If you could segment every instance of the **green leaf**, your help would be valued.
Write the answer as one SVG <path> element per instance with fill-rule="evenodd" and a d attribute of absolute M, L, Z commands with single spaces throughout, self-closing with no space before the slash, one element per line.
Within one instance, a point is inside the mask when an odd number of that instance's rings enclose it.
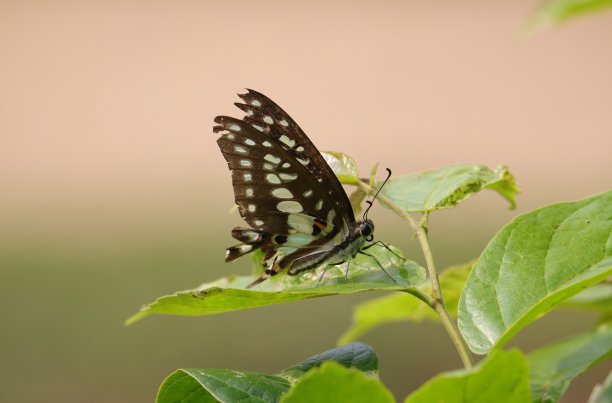
<path fill-rule="evenodd" d="M 494 170 L 481 165 L 467 164 L 461 164 L 440 169 L 391 178 L 383 188 L 381 192 L 404 211 L 411 212 L 423 212 L 454 207 L 480 190 L 489 189 L 496 191 L 509 202 L 511 208 L 515 208 L 515 197 L 520 192 L 512 175 L 505 166 L 499 166 Z"/>
<path fill-rule="evenodd" d="M 355 368 L 361 371 L 375 376 L 378 372 L 378 359 L 372 347 L 366 344 L 357 342 L 341 346 L 312 357 L 300 363 L 281 372 L 283 376 L 295 379 L 299 378 L 312 369 L 320 366 L 327 361 L 334 361 L 348 368 Z"/>
<path fill-rule="evenodd" d="M 156 402 L 161 403 L 190 402 L 275 402 L 290 388 L 290 381 L 281 377 L 255 373 L 244 372 L 222 369 L 182 369 L 176 371 L 165 380 L 159 390 Z"/>
<path fill-rule="evenodd" d="M 331 266 L 323 266 L 299 276 L 277 275 L 250 289 L 243 288 L 256 279 L 257 275 L 223 278 L 211 283 L 204 284 L 195 290 L 184 291 L 171 295 L 161 297 L 127 320 L 126 324 L 131 324 L 153 313 L 181 315 L 208 315 L 323 296 L 380 290 L 404 290 L 414 288 L 425 280 L 425 269 L 414 262 L 402 260 L 381 246 L 377 245 L 367 250 L 383 265 L 384 272 L 372 258 L 364 255 L 358 255 L 350 264 L 348 281 L 345 277 L 348 263 Z M 402 253 L 398 250 L 394 249 L 395 253 Z"/>
<path fill-rule="evenodd" d="M 611 371 L 602 385 L 596 385 L 587 403 L 612 403 L 612 373 Z"/>
<path fill-rule="evenodd" d="M 504 227 L 491 241 L 474 267 L 461 296 L 459 306 L 458 325 L 469 346 L 475 353 L 482 354 L 503 345 L 521 329 L 575 294 L 601 281 L 612 273 L 612 191 L 580 201 L 556 204 L 521 215 Z"/>
<path fill-rule="evenodd" d="M 534 403 L 550 403 L 557 402 L 568 388 L 571 381 L 591 367 L 602 361 L 612 357 L 612 327 L 598 329 L 594 332 L 573 337 L 569 339 L 549 345 L 532 353 L 527 356 L 531 374 L 531 390 Z"/>
<path fill-rule="evenodd" d="M 549 0 L 543 2 L 531 16 L 526 25 L 527 32 L 546 29 L 550 27 L 574 18 L 606 9 L 612 6 L 612 0 Z"/>
<path fill-rule="evenodd" d="M 612 284 L 608 283 L 603 283 L 595 285 L 572 297 L 563 304 L 564 307 L 580 309 L 600 311 L 604 313 L 612 313 Z"/>
<path fill-rule="evenodd" d="M 328 164 L 341 183 L 346 184 L 355 184 L 359 179 L 359 175 L 357 165 L 354 159 L 348 155 L 340 152 L 325 151 L 321 153 Z"/>
<path fill-rule="evenodd" d="M 529 378 L 528 366 L 524 357 L 517 349 L 508 352 L 500 351 L 490 357 L 485 361 L 472 369 L 454 371 L 439 375 L 434 378 L 406 398 L 405 403 L 429 403 L 433 402 L 456 403 L 468 402 L 473 403 L 522 403 L 530 401 Z"/>
<path fill-rule="evenodd" d="M 387 323 L 402 322 L 420 322 L 424 320 L 438 321 L 438 316 L 430 307 L 413 295 L 400 293 L 396 293 L 369 300 L 356 306 L 353 315 L 353 323 L 338 340 L 338 344 L 345 344 L 355 340 L 368 331 Z M 451 315 L 456 316 L 459 297 L 473 264 L 471 263 L 450 267 L 442 272 L 439 277 L 446 306 Z M 430 284 L 423 284 L 418 288 L 426 294 L 431 292 Z"/>
<path fill-rule="evenodd" d="M 297 365 L 287 369 L 276 375 L 268 375 L 259 373 L 245 372 L 223 369 L 181 369 L 176 371 L 167 378 L 160 387 L 157 398 L 157 403 L 176 402 L 262 402 L 276 402 L 289 390 L 291 383 L 296 381 L 310 370 L 319 367 L 325 362 L 333 361 L 347 368 L 354 368 L 372 375 L 376 374 L 378 370 L 378 360 L 374 351 L 371 347 L 362 343 L 354 343 L 349 345 L 336 348 L 310 358 Z"/>
<path fill-rule="evenodd" d="M 340 402 L 363 403 L 375 403 L 395 402 L 393 396 L 377 378 L 366 375 L 359 370 L 348 368 L 334 362 L 326 362 L 319 368 L 312 369 L 296 383 L 282 399 L 281 403 Z"/>

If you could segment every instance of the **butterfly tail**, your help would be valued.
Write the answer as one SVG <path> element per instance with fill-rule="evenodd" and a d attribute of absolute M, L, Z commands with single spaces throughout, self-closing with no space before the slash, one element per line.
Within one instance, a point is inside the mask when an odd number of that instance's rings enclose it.
<path fill-rule="evenodd" d="M 259 284 L 264 281 L 270 277 L 270 275 L 266 273 L 262 274 L 262 275 L 252 282 L 245 287 L 247 289 L 254 287 L 254 286 Z"/>

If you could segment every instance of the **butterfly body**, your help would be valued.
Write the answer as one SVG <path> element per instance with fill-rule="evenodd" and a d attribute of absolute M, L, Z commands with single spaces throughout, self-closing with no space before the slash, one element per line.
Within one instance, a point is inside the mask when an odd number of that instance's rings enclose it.
<path fill-rule="evenodd" d="M 225 116 L 216 116 L 214 131 L 222 134 L 217 141 L 231 171 L 236 204 L 242 217 L 250 226 L 233 228 L 232 237 L 243 242 L 226 250 L 226 261 L 231 261 L 256 249 L 261 249 L 264 253 L 265 273 L 248 287 L 286 270 L 289 275 L 295 275 L 319 266 L 334 259 L 343 261 L 352 259 L 372 237 L 374 226 L 370 220 L 356 221 L 349 200 L 340 183 L 321 154 L 293 119 L 269 98 L 255 91 L 250 90 L 245 94 L 239 95 L 245 102 L 234 104 L 247 113 L 241 120 Z"/>

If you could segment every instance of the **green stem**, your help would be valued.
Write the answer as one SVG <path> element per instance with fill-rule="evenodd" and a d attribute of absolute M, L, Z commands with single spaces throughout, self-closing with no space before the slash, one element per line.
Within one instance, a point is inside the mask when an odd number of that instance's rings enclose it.
<path fill-rule="evenodd" d="M 419 290 L 405 290 L 420 299 L 436 311 L 442 324 L 445 328 L 456 348 L 466 369 L 473 366 L 472 357 L 469 350 L 456 325 L 445 306 L 438 276 L 428 239 L 426 223 L 428 217 L 426 212 L 420 224 L 409 214 L 401 209 L 380 192 L 377 197 L 380 201 L 397 214 L 412 227 L 415 231 L 425 258 L 426 264 L 432 287 L 432 292 L 431 297 Z M 374 194 L 377 190 L 358 180 L 356 185 L 364 191 L 370 194 Z"/>

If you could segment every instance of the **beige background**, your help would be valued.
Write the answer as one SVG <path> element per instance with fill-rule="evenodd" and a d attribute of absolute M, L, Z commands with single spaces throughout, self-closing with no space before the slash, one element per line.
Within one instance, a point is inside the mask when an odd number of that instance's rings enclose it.
<path fill-rule="evenodd" d="M 342 151 L 354 156 L 366 173 L 376 161 L 398 174 L 465 162 L 509 165 L 523 190 L 517 211 L 509 211 L 502 198 L 485 192 L 455 210 L 438 213 L 431 224 L 435 251 L 442 266 L 475 257 L 498 228 L 520 212 L 558 201 L 582 198 L 609 189 L 612 182 L 612 12 L 595 15 L 525 39 L 517 33 L 537 2 L 437 1 L 386 1 L 375 2 L 185 1 L 0 2 L 0 265 L 2 327 L 0 401 L 151 401 L 162 378 L 178 367 L 228 367 L 272 372 L 330 347 L 348 324 L 352 305 L 368 296 L 324 299 L 208 318 L 151 318 L 126 330 L 121 322 L 142 304 L 162 295 L 231 273 L 248 271 L 248 260 L 231 265 L 222 264 L 224 247 L 232 243 L 228 231 L 239 219 L 226 214 L 232 202 L 229 174 L 210 130 L 216 114 L 237 114 L 235 93 L 248 86 L 269 95 L 295 118 L 319 148 Z M 383 380 L 401 398 L 434 374 L 460 365 L 443 331 L 434 325 L 392 325 L 363 337 L 380 352 Z M 589 327 L 595 317 L 567 312 L 554 314 L 520 334 L 517 343 L 527 350 L 548 341 Z M 377 222 L 377 237 L 391 241 L 421 259 L 405 228 L 379 207 L 370 214 Z M 601 367 L 572 387 L 570 398 L 583 400 L 594 383 L 602 380 L 606 369 Z"/>

